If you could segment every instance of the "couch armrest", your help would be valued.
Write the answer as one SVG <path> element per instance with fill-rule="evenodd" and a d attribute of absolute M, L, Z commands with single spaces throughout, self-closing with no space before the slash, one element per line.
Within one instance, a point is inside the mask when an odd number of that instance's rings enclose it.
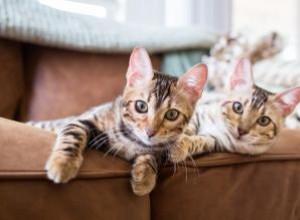
<path fill-rule="evenodd" d="M 101 152 L 86 152 L 83 165 L 77 178 L 66 185 L 57 185 L 47 180 L 44 169 L 45 163 L 55 139 L 54 134 L 13 121 L 0 119 L 0 215 L 0 219 L 54 219 L 59 216 L 63 219 L 150 219 L 150 212 L 152 219 L 201 219 L 298 219 L 300 207 L 300 174 L 300 138 L 299 131 L 284 130 L 274 148 L 266 154 L 259 156 L 246 156 L 231 154 L 210 154 L 195 159 L 195 163 L 189 161 L 174 173 L 173 166 L 169 164 L 162 168 L 156 189 L 150 196 L 138 197 L 132 193 L 129 185 L 130 177 L 130 164 L 120 159 L 109 156 L 105 157 Z"/>
<path fill-rule="evenodd" d="M 231 154 L 227 153 L 218 153 L 210 154 L 203 156 L 199 156 L 199 160 L 191 161 L 192 160 L 187 161 L 187 166 L 194 167 L 196 162 L 197 167 L 212 167 L 217 166 L 250 163 L 258 162 L 275 161 L 300 160 L 300 130 L 284 129 L 280 134 L 278 139 L 272 148 L 267 152 L 261 155 L 252 156 L 252 155 Z"/>
<path fill-rule="evenodd" d="M 278 220 L 286 219 L 293 220 L 298 220 L 300 215 L 300 131 L 292 130 L 284 130 L 281 134 L 276 144 L 268 153 L 258 156 L 247 156 L 231 154 L 211 154 L 198 157 L 195 162 L 189 161 L 177 167 L 175 173 L 172 164 L 163 169 L 162 168 L 158 186 L 151 195 L 151 208 L 152 219 L 166 220 L 170 219 L 174 220 L 187 219 L 200 219 L 213 220 L 217 219 L 228 220 L 236 219 L 251 220 L 263 220 L 267 219 Z"/>
<path fill-rule="evenodd" d="M 65 185 L 58 185 L 51 182 L 46 179 L 44 168 L 45 163 L 55 139 L 55 135 L 51 133 L 16 122 L 4 119 L 0 119 L 0 202 L 0 219 L 91 219 L 150 219 L 150 202 L 148 196 L 140 197 L 136 196 L 131 192 L 130 185 L 130 164 L 120 159 L 111 157 L 106 157 L 100 152 L 86 152 L 84 163 L 78 178 Z"/>

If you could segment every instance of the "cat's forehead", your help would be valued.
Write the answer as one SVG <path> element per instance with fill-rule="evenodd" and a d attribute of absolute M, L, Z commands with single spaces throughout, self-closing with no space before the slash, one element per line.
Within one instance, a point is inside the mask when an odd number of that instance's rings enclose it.
<path fill-rule="evenodd" d="M 174 95 L 175 90 L 178 79 L 179 78 L 168 75 L 156 72 L 154 72 L 154 75 L 152 81 L 152 85 L 148 95 L 148 103 L 153 98 L 155 108 L 157 109 L 164 104 L 167 104 L 164 102 L 168 102 L 167 105 L 170 106 L 172 101 L 173 101 Z"/>
<path fill-rule="evenodd" d="M 268 91 L 257 86 L 254 86 L 252 91 L 251 98 L 248 99 L 251 99 L 249 103 L 251 107 L 251 108 L 258 109 L 267 104 L 270 97 L 274 95 L 274 94 Z"/>
<path fill-rule="evenodd" d="M 247 106 L 253 109 L 258 109 L 262 107 L 263 106 L 268 105 L 270 99 L 271 100 L 273 99 L 271 98 L 275 95 L 274 94 L 268 91 L 257 86 L 253 86 L 252 90 L 241 93 L 234 93 L 230 95 L 230 99 L 237 101 L 239 101 L 245 106 Z"/>

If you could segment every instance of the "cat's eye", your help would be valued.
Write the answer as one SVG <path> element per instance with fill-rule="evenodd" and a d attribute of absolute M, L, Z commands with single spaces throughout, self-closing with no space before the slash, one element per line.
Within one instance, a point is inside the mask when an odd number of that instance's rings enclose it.
<path fill-rule="evenodd" d="M 238 114 L 242 114 L 243 112 L 243 105 L 239 102 L 235 101 L 237 102 L 234 102 L 232 107 L 234 112 Z"/>
<path fill-rule="evenodd" d="M 262 126 L 264 126 L 264 127 L 270 124 L 271 123 L 271 119 L 267 116 L 260 116 L 262 117 L 258 118 L 257 123 Z"/>
<path fill-rule="evenodd" d="M 174 121 L 178 118 L 179 114 L 179 111 L 175 109 L 171 109 L 167 111 L 165 115 L 165 117 L 167 120 Z"/>
<path fill-rule="evenodd" d="M 147 103 L 141 100 L 137 100 L 135 103 L 135 108 L 138 113 L 147 113 L 148 109 L 148 107 Z"/>

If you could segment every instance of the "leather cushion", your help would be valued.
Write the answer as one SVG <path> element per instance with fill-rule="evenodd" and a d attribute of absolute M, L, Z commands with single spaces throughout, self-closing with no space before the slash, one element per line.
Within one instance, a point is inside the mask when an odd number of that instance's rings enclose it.
<path fill-rule="evenodd" d="M 94 106 L 113 100 L 122 93 L 125 82 L 125 76 L 129 61 L 129 54 L 97 54 L 51 48 L 47 47 L 33 46 L 27 46 L 24 51 L 24 72 L 26 72 L 26 96 L 22 105 L 20 120 L 24 121 L 31 120 L 39 120 L 54 119 L 79 114 Z M 160 65 L 160 59 L 158 55 L 154 55 L 152 59 L 153 66 L 158 69 Z"/>
<path fill-rule="evenodd" d="M 0 107 L 0 116 L 3 117 L 12 119 L 15 118 L 17 111 L 17 107 L 19 106 L 21 98 L 23 94 L 23 80 L 22 63 L 21 48 L 20 44 L 12 41 L 1 39 L 0 42 L 0 62 L 1 66 L 0 71 L 0 86 L 1 90 L 0 97 L 1 102 Z"/>

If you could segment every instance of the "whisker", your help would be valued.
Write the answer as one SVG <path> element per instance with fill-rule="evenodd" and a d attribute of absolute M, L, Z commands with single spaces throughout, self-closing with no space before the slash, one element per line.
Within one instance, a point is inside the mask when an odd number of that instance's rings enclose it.
<path fill-rule="evenodd" d="M 105 157 L 111 152 L 116 149 L 114 149 L 115 147 L 114 146 L 112 147 L 106 152 L 105 151 L 104 157 Z"/>
<path fill-rule="evenodd" d="M 109 140 L 107 139 L 104 140 L 100 143 L 99 144 L 95 149 L 98 150 L 102 147 L 104 146 L 104 144 Z"/>
<path fill-rule="evenodd" d="M 194 167 L 194 172 L 196 169 L 198 176 L 200 175 L 199 172 L 198 168 L 193 158 L 189 152 L 188 155 L 192 162 Z"/>
<path fill-rule="evenodd" d="M 104 137 L 98 140 L 93 144 L 91 145 L 89 142 L 88 144 L 91 150 L 92 149 L 95 147 L 96 147 L 97 150 L 103 143 L 104 143 L 108 140 L 110 139 L 108 137 Z M 97 148 L 96 146 L 97 144 L 98 146 Z"/>
<path fill-rule="evenodd" d="M 185 160 L 183 161 L 185 169 L 185 173 L 186 175 L 185 174 L 186 180 L 186 184 L 187 182 L 188 177 L 187 170 L 186 161 Z"/>

